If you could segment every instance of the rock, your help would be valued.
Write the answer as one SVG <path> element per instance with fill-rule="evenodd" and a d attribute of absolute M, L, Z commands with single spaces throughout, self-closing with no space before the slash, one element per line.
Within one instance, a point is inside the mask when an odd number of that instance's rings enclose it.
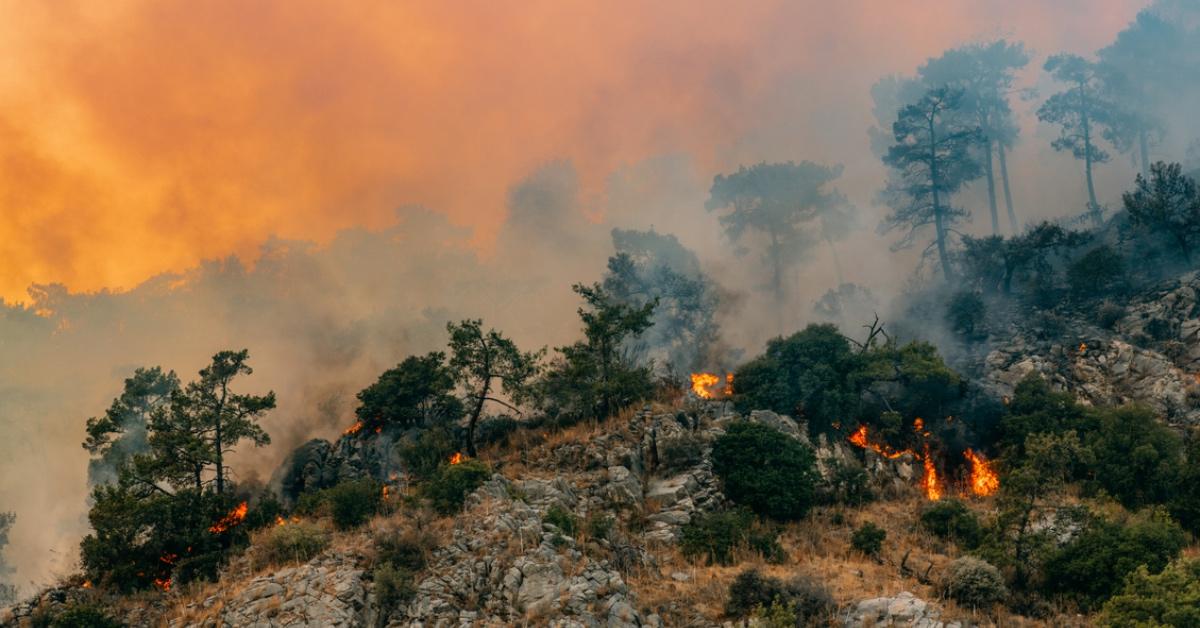
<path fill-rule="evenodd" d="M 941 610 L 908 592 L 902 592 L 894 597 L 882 597 L 863 600 L 852 606 L 842 622 L 845 628 L 863 628 L 871 626 L 911 626 L 915 628 L 959 628 L 959 622 L 947 623 L 939 621 Z"/>

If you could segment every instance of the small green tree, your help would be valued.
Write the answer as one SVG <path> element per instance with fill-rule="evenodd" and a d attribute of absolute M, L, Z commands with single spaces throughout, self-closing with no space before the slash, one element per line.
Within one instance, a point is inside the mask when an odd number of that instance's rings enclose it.
<path fill-rule="evenodd" d="M 468 460 L 457 464 L 443 465 L 436 474 L 421 486 L 421 493 L 428 499 L 435 510 L 444 515 L 450 515 L 460 511 L 467 496 L 491 477 L 491 469 L 484 463 L 477 460 Z"/>
<path fill-rule="evenodd" d="M 86 426 L 87 437 L 82 446 L 93 456 L 88 469 L 89 484 L 115 481 L 119 468 L 135 454 L 144 453 L 149 447 L 147 440 L 148 424 L 152 415 L 170 402 L 172 396 L 180 387 L 179 380 L 173 371 L 164 373 L 160 367 L 137 368 L 132 377 L 125 379 L 122 394 L 114 400 L 103 416 L 88 418 Z"/>
<path fill-rule="evenodd" d="M 728 424 L 725 433 L 714 441 L 712 453 L 713 471 L 720 479 L 726 495 L 734 502 L 748 507 L 758 514 L 780 520 L 794 520 L 802 518 L 813 504 L 815 487 L 819 479 L 815 466 L 815 456 L 809 447 L 773 428 L 762 424 L 738 421 Z"/>
<path fill-rule="evenodd" d="M 1144 564 L 1128 576 L 1121 591 L 1105 602 L 1097 624 L 1109 628 L 1123 628 L 1129 626 L 1159 626 L 1177 628 L 1190 628 L 1200 625 L 1200 559 L 1191 558 L 1173 562 L 1159 573 L 1154 575 Z"/>
<path fill-rule="evenodd" d="M 1141 174 L 1137 174 L 1135 191 L 1123 193 L 1123 203 L 1133 226 L 1155 235 L 1163 237 L 1172 243 L 1187 263 L 1191 263 L 1193 251 L 1200 237 L 1200 189 L 1191 177 L 1183 174 L 1181 164 L 1158 162 L 1150 167 L 1149 181 Z"/>
<path fill-rule="evenodd" d="M 986 306 L 982 298 L 976 292 L 957 292 L 946 305 L 946 319 L 952 330 L 968 341 L 979 336 L 985 322 L 986 314 Z"/>
<path fill-rule="evenodd" d="M 887 536 L 887 532 L 872 522 L 866 522 L 855 530 L 851 538 L 851 547 L 860 552 L 874 558 L 878 558 L 882 550 L 883 543 Z"/>
<path fill-rule="evenodd" d="M 1076 298 L 1091 299 L 1098 299 L 1109 295 L 1121 285 L 1125 275 L 1125 263 L 1121 255 L 1108 245 L 1101 245 L 1089 251 L 1077 260 L 1068 268 L 1067 279 L 1072 293 Z"/>
<path fill-rule="evenodd" d="M 618 302 L 600 283 L 589 286 L 577 284 L 573 288 L 586 304 L 577 311 L 584 325 L 585 340 L 557 349 L 559 356 L 539 384 L 539 389 L 545 409 L 551 414 L 568 415 L 576 419 L 604 419 L 623 408 L 650 395 L 653 385 L 650 368 L 636 364 L 623 353 L 622 346 L 627 339 L 635 338 L 649 328 L 657 299 L 638 307 Z"/>
<path fill-rule="evenodd" d="M 359 406 L 356 410 L 356 414 L 364 429 L 358 433 L 371 433 L 386 426 L 395 425 L 405 427 L 455 421 L 462 415 L 462 404 L 453 394 L 455 382 L 453 372 L 446 364 L 446 355 L 440 352 L 432 352 L 422 356 L 410 356 L 395 367 L 384 372 L 377 381 L 358 393 Z"/>
<path fill-rule="evenodd" d="M 481 320 L 464 320 L 457 324 L 448 323 L 451 356 L 449 362 L 449 368 L 455 381 L 463 388 L 470 407 L 466 435 L 467 452 L 472 457 L 476 456 L 475 430 L 486 402 L 499 403 L 519 413 L 517 408 L 493 395 L 497 388 L 517 402 L 530 395 L 531 383 L 537 374 L 540 352 L 522 353 L 513 342 L 494 329 L 484 332 Z"/>

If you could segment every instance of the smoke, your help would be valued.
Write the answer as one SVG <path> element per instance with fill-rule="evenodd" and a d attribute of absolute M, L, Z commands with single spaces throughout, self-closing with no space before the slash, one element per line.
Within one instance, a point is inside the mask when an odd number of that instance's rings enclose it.
<path fill-rule="evenodd" d="M 761 161 L 809 160 L 845 166 L 835 186 L 863 211 L 863 227 L 838 244 L 846 281 L 865 286 L 883 303 L 900 291 L 915 259 L 891 255 L 872 229 L 881 212 L 872 205 L 884 171 L 869 149 L 870 86 L 883 75 L 906 74 L 947 47 L 1000 34 L 1024 41 L 1039 54 L 1021 76 L 1022 86 L 1038 86 L 1043 55 L 1061 50 L 1093 51 L 1109 43 L 1145 3 L 1118 0 L 1061 2 L 969 0 L 930 7 L 862 0 L 821 6 L 765 1 L 732 13 L 720 2 L 597 4 L 532 1 L 517 11 L 499 4 L 361 3 L 353 6 L 301 0 L 257 3 L 61 3 L 0 9 L 0 171 L 0 254 L 0 346 L 0 510 L 18 512 L 7 554 L 26 587 L 69 571 L 86 528 L 87 454 L 81 448 L 85 418 L 101 413 L 136 367 L 161 365 L 188 381 L 216 350 L 249 348 L 255 373 L 240 384 L 248 392 L 276 391 L 280 406 L 263 421 L 274 442 L 264 451 L 241 450 L 231 464 L 241 473 L 267 475 L 293 446 L 311 437 L 333 437 L 353 421 L 354 394 L 408 354 L 443 348 L 446 320 L 481 317 L 528 349 L 565 344 L 579 333 L 570 283 L 600 280 L 614 227 L 675 235 L 724 291 L 720 325 L 726 343 L 753 354 L 776 327 L 756 266 L 738 258 L 704 204 L 713 175 Z M 1035 124 L 1032 103 L 1020 110 L 1022 138 L 1010 160 L 1018 210 L 1026 220 L 1077 213 L 1083 186 L 1077 163 L 1049 149 L 1051 131 Z M 821 251 L 790 278 L 785 326 L 796 329 L 813 318 L 813 302 L 835 286 L 832 259 Z M 1101 192 L 1110 203 L 1133 177 L 1129 164 L 1113 163 L 1098 171 Z M 978 212 L 984 205 L 969 194 L 960 201 Z"/>

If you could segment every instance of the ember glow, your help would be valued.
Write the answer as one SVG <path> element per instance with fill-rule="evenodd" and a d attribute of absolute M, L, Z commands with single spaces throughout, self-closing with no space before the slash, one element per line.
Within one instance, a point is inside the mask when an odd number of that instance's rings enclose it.
<path fill-rule="evenodd" d="M 449 460 L 449 464 L 456 465 L 461 463 L 467 458 L 461 453 L 456 451 Z"/>
<path fill-rule="evenodd" d="M 359 421 L 343 431 L 343 435 L 350 435 L 355 434 L 362 430 L 364 426 L 363 421 Z"/>
<path fill-rule="evenodd" d="M 208 529 L 210 532 L 215 534 L 224 532 L 240 524 L 246 517 L 248 510 L 248 506 L 247 502 L 243 501 L 216 523 Z"/>
<path fill-rule="evenodd" d="M 999 489 L 999 478 L 997 474 L 991 467 L 989 462 L 971 449 L 967 449 L 964 454 L 971 466 L 970 483 L 971 491 L 977 496 L 988 496 L 993 494 Z"/>
<path fill-rule="evenodd" d="M 869 449 L 888 459 L 896 459 L 907 453 L 919 459 L 921 457 L 910 450 L 904 450 L 898 451 L 885 444 L 879 444 L 870 441 L 867 425 L 861 425 L 858 429 L 848 437 L 849 442 L 860 448 Z"/>

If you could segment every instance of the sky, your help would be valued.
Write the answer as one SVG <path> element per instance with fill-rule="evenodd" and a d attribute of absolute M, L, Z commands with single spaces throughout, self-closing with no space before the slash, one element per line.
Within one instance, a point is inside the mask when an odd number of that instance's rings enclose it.
<path fill-rule="evenodd" d="M 423 205 L 470 229 L 472 245 L 489 255 L 506 213 L 505 197 L 512 184 L 548 161 L 569 159 L 579 174 L 591 219 L 606 212 L 602 185 L 614 170 L 663 154 L 686 154 L 701 181 L 742 163 L 768 159 L 807 159 L 844 163 L 855 194 L 868 202 L 881 174 L 866 152 L 865 128 L 871 124 L 867 88 L 882 75 L 908 72 L 949 45 L 1001 36 L 1017 36 L 1040 54 L 1066 49 L 1091 51 L 1108 41 L 1145 3 L 1126 0 L 895 2 L 723 2 L 540 2 L 370 2 L 296 2 L 0 2 L 0 297 L 23 302 L 30 284 L 63 283 L 73 291 L 126 290 L 161 272 L 186 270 L 202 260 L 236 254 L 252 262 L 261 243 L 272 236 L 328 243 L 341 228 L 392 226 L 399 206 Z"/>
<path fill-rule="evenodd" d="M 235 466 L 265 479 L 292 447 L 313 436 L 334 437 L 353 420 L 353 394 L 408 354 L 443 347 L 445 321 L 480 316 L 529 348 L 566 344 L 578 336 L 571 282 L 596 280 L 610 251 L 609 228 L 637 228 L 677 234 L 729 293 L 722 325 L 730 345 L 756 352 L 767 332 L 751 256 L 737 256 L 704 203 L 713 175 L 762 161 L 809 160 L 846 167 L 836 185 L 860 209 L 860 230 L 840 245 L 847 278 L 883 293 L 901 290 L 915 263 L 894 258 L 874 228 L 883 212 L 874 202 L 886 172 L 869 150 L 870 85 L 888 74 L 907 74 L 948 47 L 1003 37 L 1019 39 L 1036 53 L 1019 85 L 1046 89 L 1039 67 L 1046 55 L 1065 50 L 1088 55 L 1111 40 L 1147 3 L 1133 0 L 1016 0 L 780 2 L 526 0 L 522 2 L 135 1 L 34 3 L 0 0 L 0 296 L 10 305 L 0 308 L 0 509 L 19 516 L 6 554 L 27 589 L 71 570 L 87 521 L 86 453 L 80 448 L 85 418 L 101 413 L 136 366 L 161 365 L 188 380 L 220 349 L 249 347 L 255 373 L 242 384 L 245 392 L 277 391 L 280 406 L 263 421 L 274 442 L 265 452 L 239 451 Z M 1078 162 L 1049 148 L 1055 132 L 1035 122 L 1036 102 L 1018 102 L 1022 136 L 1010 160 L 1016 205 L 1024 220 L 1078 214 L 1083 206 L 1083 178 Z M 832 286 L 829 260 L 819 257 L 802 266 L 789 320 L 801 325 L 813 301 Z M 1102 202 L 1112 203 L 1133 178 L 1130 165 L 1116 160 L 1096 170 Z M 962 201 L 976 211 L 975 233 L 984 228 L 977 186 Z"/>

